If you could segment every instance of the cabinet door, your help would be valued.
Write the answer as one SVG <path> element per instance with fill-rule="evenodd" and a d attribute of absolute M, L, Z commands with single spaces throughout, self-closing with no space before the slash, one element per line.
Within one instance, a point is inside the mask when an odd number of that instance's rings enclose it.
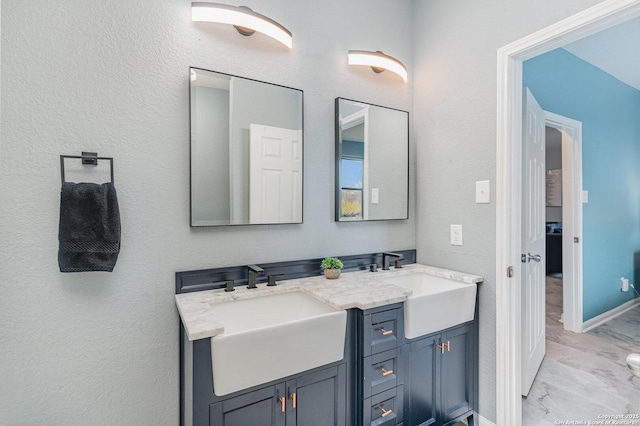
<path fill-rule="evenodd" d="M 284 388 L 284 384 L 280 384 L 275 386 L 271 386 L 228 399 L 210 406 L 210 426 L 245 426 L 249 425 L 272 426 L 284 426 L 285 422 L 285 413 L 281 398 L 285 397 Z"/>
<path fill-rule="evenodd" d="M 447 343 L 445 352 L 441 356 L 441 415 L 443 424 L 472 410 L 473 392 L 473 330 L 471 325 L 466 325 L 448 331 L 442 334 L 442 342 Z"/>
<path fill-rule="evenodd" d="M 435 423 L 437 415 L 436 402 L 436 390 L 439 383 L 438 378 L 436 351 L 436 344 L 441 335 L 426 337 L 410 343 L 405 371 L 405 385 L 407 392 L 405 399 L 405 420 L 407 424 L 418 426 L 427 426 Z"/>
<path fill-rule="evenodd" d="M 287 399 L 286 420 L 286 426 L 346 426 L 346 363 L 316 372 L 304 375 L 285 383 Z"/>

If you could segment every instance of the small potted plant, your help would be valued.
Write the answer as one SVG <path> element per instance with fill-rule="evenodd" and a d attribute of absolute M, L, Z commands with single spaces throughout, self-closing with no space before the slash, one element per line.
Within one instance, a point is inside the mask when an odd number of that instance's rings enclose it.
<path fill-rule="evenodd" d="M 338 259 L 334 257 L 328 257 L 322 260 L 321 266 L 324 270 L 324 274 L 327 279 L 335 279 L 339 278 L 341 270 L 344 266 L 342 262 Z"/>

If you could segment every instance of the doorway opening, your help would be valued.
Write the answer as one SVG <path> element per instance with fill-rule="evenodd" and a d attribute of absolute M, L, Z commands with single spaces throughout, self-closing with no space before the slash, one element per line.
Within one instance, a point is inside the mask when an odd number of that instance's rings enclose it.
<path fill-rule="evenodd" d="M 557 155 L 559 150 L 561 191 L 560 216 L 551 206 L 547 207 L 547 222 L 551 223 L 559 217 L 562 226 L 549 230 L 547 237 L 554 240 L 547 240 L 547 250 L 551 249 L 560 252 L 560 267 L 547 265 L 547 275 L 552 274 L 559 269 L 562 280 L 562 320 L 565 330 L 579 333 L 583 332 L 583 314 L 582 237 L 582 123 L 576 120 L 545 111 L 545 126 L 551 131 L 551 135 L 560 134 L 559 147 L 554 146 L 548 158 L 550 160 Z M 547 256 L 547 262 L 552 260 L 553 253 Z M 555 168 L 557 162 L 547 169 Z M 557 237 L 559 229 L 560 238 Z M 550 200 L 552 205 L 554 200 Z"/>
<path fill-rule="evenodd" d="M 625 21 L 640 16 L 640 0 L 608 0 L 498 50 L 497 169 L 496 273 L 497 379 L 497 422 L 498 426 L 520 424 L 522 419 L 522 402 L 521 397 L 522 377 L 520 332 L 522 328 L 520 309 L 522 301 L 521 288 L 517 283 L 522 273 L 520 259 L 522 244 L 522 146 L 520 142 L 522 134 L 522 62 Z"/>

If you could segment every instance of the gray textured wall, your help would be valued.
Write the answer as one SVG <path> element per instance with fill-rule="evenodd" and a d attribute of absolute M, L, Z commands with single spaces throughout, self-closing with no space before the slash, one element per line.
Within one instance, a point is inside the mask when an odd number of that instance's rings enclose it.
<path fill-rule="evenodd" d="M 414 0 L 413 24 L 414 28 L 414 88 L 413 141 L 416 146 L 417 252 L 419 262 L 483 275 L 486 280 L 480 288 L 480 415 L 495 422 L 496 355 L 495 350 L 496 333 L 495 322 L 496 303 L 495 292 L 495 220 L 497 49 L 599 2 L 595 0 L 568 0 L 561 3 L 551 0 L 528 2 L 497 0 L 475 2 L 460 0 Z M 475 181 L 491 179 L 492 204 L 475 204 Z M 462 224 L 464 246 L 450 246 L 450 224 Z"/>
<path fill-rule="evenodd" d="M 189 0 L 116 0 L 105 2 L 72 0 L 24 2 L 2 1 L 0 200 L 0 279 L 3 289 L 0 299 L 0 424 L 23 425 L 176 425 L 178 421 L 178 317 L 174 302 L 174 271 L 415 247 L 414 209 L 408 222 L 333 223 L 334 100 L 338 95 L 410 111 L 413 87 L 390 75 L 347 66 L 348 49 L 383 50 L 412 66 L 411 3 L 374 0 L 295 2 L 284 0 L 253 0 L 242 3 L 288 26 L 294 36 L 294 48 L 290 51 L 263 36 L 242 37 L 232 27 L 192 23 Z M 189 65 L 304 89 L 305 93 L 305 142 L 304 225 L 193 229 L 189 228 Z M 115 178 L 122 218 L 122 249 L 114 273 L 61 274 L 56 263 L 60 179 L 59 154 L 78 154 L 84 149 L 115 158 Z"/>

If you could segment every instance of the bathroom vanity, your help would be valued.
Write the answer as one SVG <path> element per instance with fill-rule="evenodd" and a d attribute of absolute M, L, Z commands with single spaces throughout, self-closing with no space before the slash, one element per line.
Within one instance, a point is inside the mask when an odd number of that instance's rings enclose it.
<path fill-rule="evenodd" d="M 235 291 L 213 290 L 190 291 L 175 296 L 181 319 L 181 425 L 251 425 L 448 425 L 465 418 L 473 425 L 477 400 L 477 284 L 483 281 L 481 277 L 411 263 L 399 269 L 378 272 L 358 271 L 344 273 L 339 280 L 327 280 L 319 275 L 277 282 L 276 286 L 259 285 L 252 290 L 240 285 Z M 470 317 L 452 315 L 455 324 L 421 335 L 406 334 L 405 325 L 415 321 L 409 305 L 454 291 L 452 300 L 461 311 L 466 299 L 472 298 Z M 216 367 L 217 350 L 215 342 L 256 332 L 249 340 L 246 347 L 233 347 L 231 354 L 237 354 L 237 359 L 228 359 Z M 246 326 L 239 318 L 226 323 L 220 307 L 224 305 L 237 306 L 236 311 L 247 317 Z M 305 307 L 296 311 L 308 297 L 327 306 L 326 310 Z M 261 313 L 260 306 L 273 297 L 274 308 Z M 450 301 L 441 298 L 433 308 L 436 312 Z M 285 297 L 301 294 L 302 301 L 290 302 Z M 233 372 L 224 383 L 222 373 L 227 367 Z M 294 336 L 294 341 L 281 344 L 288 335 Z M 308 333 L 297 335 L 296 324 Z M 436 278 L 437 285 L 428 284 L 429 277 Z M 336 353 L 335 342 L 343 344 Z M 322 323 L 333 317 L 336 323 Z M 417 288 L 415 276 L 421 280 Z"/>

